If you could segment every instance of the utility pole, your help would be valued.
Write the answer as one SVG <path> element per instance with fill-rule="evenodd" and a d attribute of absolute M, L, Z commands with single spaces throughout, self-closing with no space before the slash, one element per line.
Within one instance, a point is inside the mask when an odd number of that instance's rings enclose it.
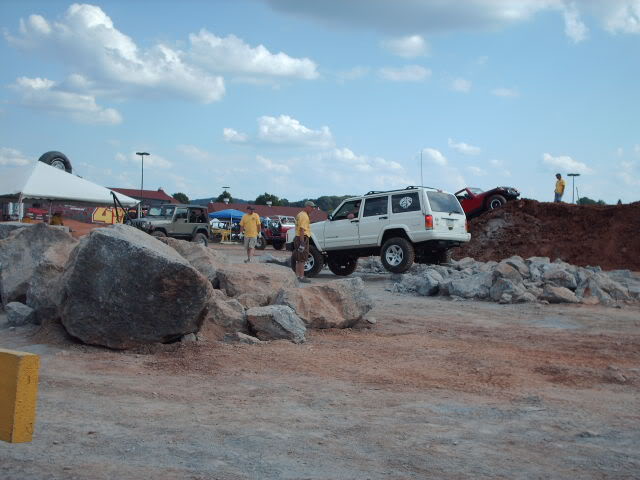
<path fill-rule="evenodd" d="M 575 203 L 575 177 L 580 176 L 580 174 L 578 173 L 568 173 L 567 175 L 570 177 L 572 177 L 572 203 L 576 204 Z"/>
<path fill-rule="evenodd" d="M 147 152 L 136 152 L 136 155 L 139 155 L 141 158 L 141 178 L 140 199 L 140 203 L 138 209 L 138 218 L 142 218 L 142 207 L 143 195 L 144 173 L 144 156 L 148 156 L 151 155 Z"/>

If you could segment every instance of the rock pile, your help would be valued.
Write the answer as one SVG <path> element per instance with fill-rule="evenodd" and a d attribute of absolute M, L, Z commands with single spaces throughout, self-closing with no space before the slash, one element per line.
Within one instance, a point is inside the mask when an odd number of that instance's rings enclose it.
<path fill-rule="evenodd" d="M 429 296 L 437 295 L 468 299 L 486 300 L 502 303 L 524 303 L 531 302 L 599 304 L 610 306 L 622 303 L 640 302 L 640 275 L 627 270 L 617 270 L 606 272 L 599 267 L 580 267 L 558 260 L 551 262 L 548 257 L 532 257 L 525 259 L 518 256 L 513 256 L 499 262 L 494 261 L 482 262 L 466 257 L 458 261 L 453 260 L 450 266 L 436 265 L 415 265 L 408 274 L 393 277 L 398 280 L 393 284 L 392 291 L 402 293 L 414 293 L 418 295 Z"/>
<path fill-rule="evenodd" d="M 296 343 L 304 342 L 307 328 L 344 328 L 352 326 L 366 314 L 372 306 L 361 279 L 356 278 L 300 288 L 294 273 L 289 266 L 270 263 L 243 265 L 232 264 L 220 253 L 197 244 L 173 239 L 159 240 L 132 227 L 119 225 L 95 230 L 77 242 L 67 232 L 42 224 L 23 226 L 19 224 L 5 228 L 0 245 L 0 295 L 10 326 L 59 322 L 69 334 L 85 343 L 117 349 L 127 349 L 146 344 L 179 340 L 190 341 L 213 334 L 215 339 L 248 343 L 284 338 Z"/>

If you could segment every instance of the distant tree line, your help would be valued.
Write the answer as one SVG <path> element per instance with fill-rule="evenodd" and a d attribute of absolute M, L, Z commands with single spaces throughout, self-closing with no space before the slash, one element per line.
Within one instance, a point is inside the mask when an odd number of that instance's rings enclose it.
<path fill-rule="evenodd" d="M 251 203 L 259 205 L 267 205 L 270 200 L 272 206 L 280 206 L 303 207 L 305 202 L 309 200 L 313 201 L 321 210 L 328 212 L 332 211 L 345 199 L 355 195 L 331 196 L 321 196 L 317 198 L 305 198 L 301 200 L 292 202 L 285 198 L 282 199 L 275 195 L 266 192 L 258 196 L 253 202 L 237 198 L 233 198 L 229 192 L 225 190 L 216 197 L 193 199 L 191 203 L 205 205 L 211 202 L 223 202 L 225 198 L 229 199 L 229 203 Z M 182 202 L 186 199 L 184 203 L 188 203 L 188 198 L 183 193 L 177 193 L 172 196 Z M 178 195 L 183 197 L 175 197 Z"/>

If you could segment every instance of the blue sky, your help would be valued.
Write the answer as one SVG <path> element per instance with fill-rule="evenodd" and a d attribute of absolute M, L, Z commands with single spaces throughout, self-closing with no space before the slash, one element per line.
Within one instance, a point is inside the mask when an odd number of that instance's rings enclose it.
<path fill-rule="evenodd" d="M 329 194 L 354 194 L 420 183 L 420 153 L 425 184 L 453 191 L 466 186 L 489 188 L 503 184 L 519 188 L 525 197 L 551 201 L 556 173 L 579 173 L 579 194 L 609 202 L 640 200 L 640 0 L 472 0 L 456 2 L 421 0 L 262 0 L 102 1 L 83 5 L 60 1 L 1 0 L 0 5 L 0 171 L 32 161 L 48 150 L 62 150 L 71 160 L 77 174 L 107 186 L 140 188 L 140 162 L 136 150 L 152 153 L 145 161 L 145 188 L 163 188 L 170 193 L 181 191 L 194 198 L 218 195 L 226 185 L 237 198 L 253 199 L 264 191 L 292 200 Z"/>

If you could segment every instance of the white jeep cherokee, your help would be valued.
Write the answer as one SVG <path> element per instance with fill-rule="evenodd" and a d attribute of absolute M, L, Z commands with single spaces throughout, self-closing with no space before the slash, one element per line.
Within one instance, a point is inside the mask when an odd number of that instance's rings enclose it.
<path fill-rule="evenodd" d="M 305 276 L 316 276 L 326 263 L 334 274 L 344 276 L 351 274 L 356 269 L 358 257 L 379 256 L 384 267 L 390 272 L 402 273 L 408 270 L 415 261 L 419 263 L 447 263 L 450 259 L 450 249 L 470 240 L 464 212 L 457 198 L 450 193 L 433 188 L 411 186 L 404 189 L 388 191 L 370 191 L 365 195 L 344 200 L 326 220 L 311 224 L 310 252 L 305 268 Z M 292 251 L 295 228 L 287 231 L 287 248 Z M 293 269 L 296 263 L 292 261 Z"/>

